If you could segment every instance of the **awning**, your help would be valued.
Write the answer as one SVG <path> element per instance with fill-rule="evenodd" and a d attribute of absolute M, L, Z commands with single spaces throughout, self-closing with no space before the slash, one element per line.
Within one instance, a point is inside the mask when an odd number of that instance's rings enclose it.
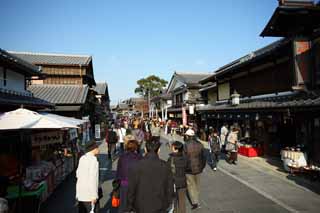
<path fill-rule="evenodd" d="M 74 128 L 78 128 L 77 126 L 63 121 L 48 117 L 45 116 L 33 111 L 21 108 L 19 108 L 19 109 L 4 113 L 0 118 L 0 130 L 9 130 L 32 129 L 53 129 Z"/>

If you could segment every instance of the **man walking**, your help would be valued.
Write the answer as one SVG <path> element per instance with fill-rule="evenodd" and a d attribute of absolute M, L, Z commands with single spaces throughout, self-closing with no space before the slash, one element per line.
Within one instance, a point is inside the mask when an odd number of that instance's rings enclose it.
<path fill-rule="evenodd" d="M 77 180 L 76 187 L 76 197 L 79 202 L 79 213 L 89 213 L 94 208 L 94 212 L 98 212 L 97 204 L 98 198 L 99 171 L 99 165 L 98 161 L 96 157 L 99 153 L 98 144 L 94 143 L 87 148 L 87 153 L 80 158 L 78 167 L 76 173 Z"/>
<path fill-rule="evenodd" d="M 118 138 L 117 133 L 114 127 L 114 124 L 112 124 L 112 125 L 108 132 L 108 158 L 112 160 L 113 159 L 113 155 L 115 155 L 116 151 L 116 144 L 118 140 Z"/>
<path fill-rule="evenodd" d="M 155 138 L 151 138 L 151 140 L 147 142 L 145 148 L 146 154 L 144 158 L 135 164 L 135 166 L 129 170 L 128 185 L 128 195 L 127 202 L 128 200 L 127 211 L 129 212 L 131 211 L 141 213 L 163 213 L 167 212 L 171 205 L 173 197 L 173 179 L 172 174 L 169 167 L 166 162 L 160 159 L 158 155 L 160 150 L 160 142 Z"/>
<path fill-rule="evenodd" d="M 200 142 L 196 140 L 195 133 L 192 129 L 188 129 L 185 134 L 186 138 L 184 150 L 185 154 L 187 157 L 188 161 L 186 173 L 187 183 L 187 187 L 188 193 L 190 197 L 192 208 L 193 209 L 195 209 L 199 208 L 200 179 L 200 175 L 202 172 L 206 164 L 206 160 L 205 151 L 203 146 Z"/>

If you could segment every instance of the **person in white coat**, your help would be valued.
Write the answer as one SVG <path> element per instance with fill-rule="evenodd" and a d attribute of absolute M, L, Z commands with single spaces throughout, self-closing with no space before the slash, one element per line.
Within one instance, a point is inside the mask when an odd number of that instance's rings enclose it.
<path fill-rule="evenodd" d="M 226 143 L 227 136 L 229 132 L 228 127 L 228 126 L 225 122 L 221 128 L 220 133 L 220 137 L 222 150 L 223 152 L 225 151 Z"/>
<path fill-rule="evenodd" d="M 99 177 L 99 164 L 96 156 L 99 154 L 98 144 L 94 143 L 87 148 L 87 153 L 80 158 L 78 167 L 76 173 L 77 180 L 76 187 L 76 197 L 79 203 L 79 213 L 88 213 L 92 211 L 97 213 L 98 209 L 98 203 L 97 203 L 99 196 L 98 197 Z"/>

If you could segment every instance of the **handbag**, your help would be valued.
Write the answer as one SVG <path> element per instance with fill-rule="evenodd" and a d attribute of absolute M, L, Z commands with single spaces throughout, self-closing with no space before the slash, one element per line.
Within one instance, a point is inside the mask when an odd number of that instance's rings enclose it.
<path fill-rule="evenodd" d="M 112 195 L 111 203 L 113 208 L 118 208 L 120 205 L 120 198 L 115 195 Z"/>

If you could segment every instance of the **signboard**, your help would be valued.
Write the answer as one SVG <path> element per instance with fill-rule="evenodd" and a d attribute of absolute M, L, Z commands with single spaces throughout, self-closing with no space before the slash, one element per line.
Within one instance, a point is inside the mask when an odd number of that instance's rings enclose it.
<path fill-rule="evenodd" d="M 52 132 L 48 132 L 36 133 L 31 135 L 32 147 L 34 147 L 44 145 L 59 143 L 61 143 L 63 142 L 63 138 L 62 133 L 61 131 L 54 131 Z"/>
<path fill-rule="evenodd" d="M 192 115 L 194 114 L 194 105 L 190 105 L 189 108 L 189 114 Z"/>
<path fill-rule="evenodd" d="M 95 137 L 96 139 L 100 139 L 101 137 L 101 131 L 100 124 L 96 124 L 95 127 Z"/>
<path fill-rule="evenodd" d="M 187 124 L 187 115 L 186 110 L 183 106 L 182 109 L 182 123 L 185 127 Z"/>

